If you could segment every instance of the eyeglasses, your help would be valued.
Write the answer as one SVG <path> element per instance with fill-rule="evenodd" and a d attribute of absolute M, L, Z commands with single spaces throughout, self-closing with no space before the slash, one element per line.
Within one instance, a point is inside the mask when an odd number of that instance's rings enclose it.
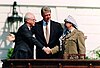
<path fill-rule="evenodd" d="M 36 21 L 36 19 L 27 18 L 33 21 Z"/>
<path fill-rule="evenodd" d="M 36 21 L 36 19 L 31 19 L 34 21 Z"/>

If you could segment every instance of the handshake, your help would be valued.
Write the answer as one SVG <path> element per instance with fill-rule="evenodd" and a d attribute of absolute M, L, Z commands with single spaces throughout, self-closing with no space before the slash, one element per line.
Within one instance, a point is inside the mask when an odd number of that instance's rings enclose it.
<path fill-rule="evenodd" d="M 52 49 L 51 49 L 48 47 L 43 47 L 44 52 L 47 54 L 48 54 L 52 53 Z"/>
<path fill-rule="evenodd" d="M 11 42 L 13 42 L 15 39 L 15 35 L 14 34 L 10 34 L 7 36 L 7 40 Z M 48 54 L 52 53 L 52 49 L 51 49 L 48 47 L 43 47 L 42 50 L 47 54 Z"/>

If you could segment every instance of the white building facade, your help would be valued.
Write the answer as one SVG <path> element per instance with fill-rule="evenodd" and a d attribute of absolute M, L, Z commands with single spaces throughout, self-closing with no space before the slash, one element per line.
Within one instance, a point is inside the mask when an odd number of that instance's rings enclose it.
<path fill-rule="evenodd" d="M 63 19 L 64 20 L 69 15 L 73 16 L 76 21 L 78 25 L 78 29 L 84 32 L 85 36 L 87 36 L 87 38 L 85 42 L 86 46 L 86 48 L 87 52 L 97 49 L 99 49 L 100 47 L 100 29 L 99 31 L 100 27 L 99 28 L 100 24 L 100 3 L 99 5 L 100 1 L 98 0 L 90 0 L 92 1 L 88 0 L 87 1 L 83 0 L 54 0 L 35 0 L 37 1 L 31 0 L 15 0 L 17 2 L 18 6 L 17 5 L 17 10 L 20 16 L 21 15 L 23 18 L 26 12 L 31 12 L 35 14 L 37 21 L 41 20 L 42 19 L 41 14 L 41 7 L 46 5 L 50 7 L 51 8 L 52 16 L 52 20 L 58 21 L 60 23 L 64 23 Z M 6 38 L 9 32 L 7 31 L 9 31 L 6 25 L 7 25 L 7 18 L 12 12 L 12 7 L 14 0 L 5 0 L 1 0 L 0 5 L 0 59 L 6 59 L 7 57 L 7 53 L 8 49 L 14 46 L 14 43 L 12 42 L 7 41 Z M 0 67 L 2 64 L 1 62 L 1 64 Z M 15 25 L 16 27 L 16 24 Z M 88 56 L 88 53 L 87 54 Z"/>

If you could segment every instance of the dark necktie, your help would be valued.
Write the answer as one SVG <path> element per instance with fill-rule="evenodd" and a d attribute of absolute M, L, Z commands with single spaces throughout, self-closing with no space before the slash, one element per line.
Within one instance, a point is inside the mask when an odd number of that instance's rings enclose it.
<path fill-rule="evenodd" d="M 48 23 L 46 23 L 46 41 L 48 44 L 49 40 L 49 32 L 48 27 Z"/>

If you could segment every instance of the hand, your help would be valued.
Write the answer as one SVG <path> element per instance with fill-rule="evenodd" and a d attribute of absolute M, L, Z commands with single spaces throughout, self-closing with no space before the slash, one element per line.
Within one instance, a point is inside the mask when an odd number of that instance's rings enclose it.
<path fill-rule="evenodd" d="M 15 40 L 15 35 L 14 34 L 10 34 L 7 36 L 7 40 L 11 42 Z"/>
<path fill-rule="evenodd" d="M 48 47 L 44 47 L 43 49 L 45 53 L 46 51 L 46 54 L 50 54 L 51 53 L 51 49 Z"/>
<path fill-rule="evenodd" d="M 45 53 L 50 54 L 52 50 L 48 47 L 47 48 L 47 52 Z"/>

